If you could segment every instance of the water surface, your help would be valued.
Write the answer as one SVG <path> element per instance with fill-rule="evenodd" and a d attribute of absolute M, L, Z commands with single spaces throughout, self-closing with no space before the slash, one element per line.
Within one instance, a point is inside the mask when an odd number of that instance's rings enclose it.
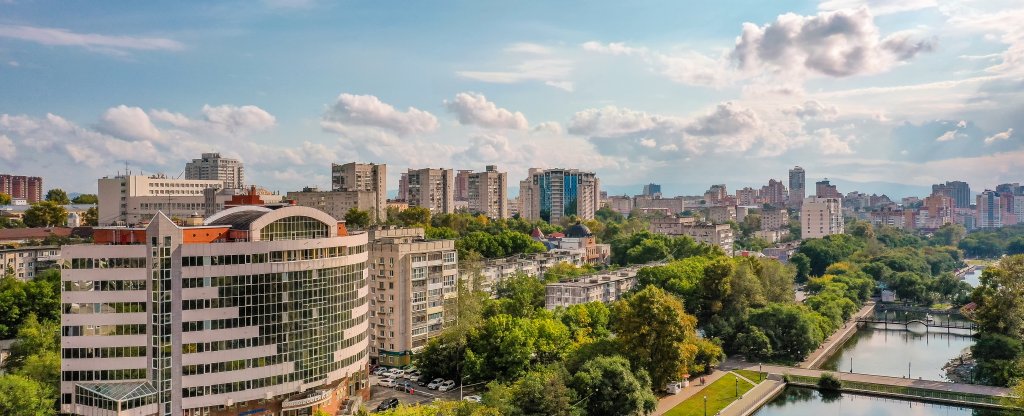
<path fill-rule="evenodd" d="M 827 394 L 823 396 L 821 392 L 813 389 L 797 387 L 787 387 L 781 394 L 755 413 L 754 416 L 949 416 L 1010 416 L 1009 412 L 970 408 L 939 404 L 901 400 L 873 396 L 844 393 L 840 394 Z"/>
<path fill-rule="evenodd" d="M 942 368 L 950 359 L 958 356 L 975 343 L 974 339 L 965 335 L 947 334 L 944 329 L 932 328 L 926 333 L 923 325 L 912 324 L 909 331 L 892 329 L 888 330 L 882 329 L 883 325 L 872 325 L 861 328 L 834 354 L 822 364 L 821 368 L 836 371 L 848 372 L 852 371 L 856 373 L 900 377 L 909 377 L 938 381 L 948 381 Z M 935 319 L 946 319 L 936 315 Z"/>

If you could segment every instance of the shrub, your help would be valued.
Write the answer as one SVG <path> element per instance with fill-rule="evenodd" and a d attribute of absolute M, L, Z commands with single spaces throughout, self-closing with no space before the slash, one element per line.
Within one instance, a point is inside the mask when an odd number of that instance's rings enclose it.
<path fill-rule="evenodd" d="M 842 382 L 836 376 L 831 373 L 823 373 L 819 378 L 817 384 L 820 389 L 825 390 L 832 391 L 836 391 L 840 390 L 842 386 Z"/>

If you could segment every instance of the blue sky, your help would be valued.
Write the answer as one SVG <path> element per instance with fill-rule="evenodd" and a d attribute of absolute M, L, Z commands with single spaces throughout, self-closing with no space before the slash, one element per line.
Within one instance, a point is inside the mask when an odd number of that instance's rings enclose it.
<path fill-rule="evenodd" d="M 1024 133 L 1024 8 L 1016 1 L 854 0 L 692 3 L 688 2 L 333 2 L 310 0 L 223 2 L 74 2 L 0 0 L 0 170 L 44 176 L 48 184 L 79 192 L 95 192 L 95 178 L 122 170 L 126 160 L 137 171 L 179 174 L 185 161 L 207 150 L 243 158 L 250 182 L 283 192 L 308 185 L 328 186 L 330 162 L 362 161 L 388 163 L 395 189 L 399 170 L 432 166 L 477 170 L 494 163 L 509 171 L 512 187 L 530 167 L 574 167 L 596 171 L 608 189 L 616 190 L 651 181 L 663 183 L 668 193 L 695 193 L 722 181 L 735 188 L 784 177 L 791 165 L 803 165 L 811 178 L 827 177 L 866 183 L 920 186 L 951 179 L 968 179 L 977 189 L 1022 180 Z"/>

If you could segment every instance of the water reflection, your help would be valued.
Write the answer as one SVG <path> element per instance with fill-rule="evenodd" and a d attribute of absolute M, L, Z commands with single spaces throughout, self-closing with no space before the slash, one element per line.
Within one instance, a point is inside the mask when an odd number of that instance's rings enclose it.
<path fill-rule="evenodd" d="M 966 335 L 966 331 L 953 329 L 948 332 L 943 328 L 927 328 L 923 325 L 912 324 L 909 331 L 893 325 L 887 330 L 880 324 L 873 324 L 859 329 L 838 351 L 822 364 L 822 368 L 835 371 L 851 372 L 896 377 L 907 377 L 938 381 L 948 381 L 942 368 L 949 360 L 958 356 L 975 343 L 974 339 Z M 934 319 L 949 319 L 937 315 Z"/>
<path fill-rule="evenodd" d="M 825 395 L 814 389 L 794 387 L 787 387 L 783 393 L 755 413 L 754 416 L 822 416 L 826 415 L 849 416 L 958 416 L 1010 416 L 1009 412 L 981 409 L 976 409 L 940 404 L 910 401 L 865 395 L 849 394 L 849 393 Z"/>

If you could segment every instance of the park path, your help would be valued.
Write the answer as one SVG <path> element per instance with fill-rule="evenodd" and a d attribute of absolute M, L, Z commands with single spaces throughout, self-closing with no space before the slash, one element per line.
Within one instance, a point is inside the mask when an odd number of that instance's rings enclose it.
<path fill-rule="evenodd" d="M 705 377 L 705 385 L 699 385 L 699 377 L 690 381 L 690 385 L 682 389 L 679 393 L 662 397 L 659 401 L 653 416 L 661 416 L 687 399 L 702 391 L 704 387 L 713 383 L 730 372 L 717 369 Z"/>
<path fill-rule="evenodd" d="M 839 329 L 829 337 L 813 352 L 802 362 L 797 366 L 803 368 L 816 368 L 846 342 L 858 329 L 857 320 L 873 313 L 875 306 L 874 302 L 869 301 L 857 312 L 852 315 L 848 321 L 844 323 L 844 327 Z"/>

